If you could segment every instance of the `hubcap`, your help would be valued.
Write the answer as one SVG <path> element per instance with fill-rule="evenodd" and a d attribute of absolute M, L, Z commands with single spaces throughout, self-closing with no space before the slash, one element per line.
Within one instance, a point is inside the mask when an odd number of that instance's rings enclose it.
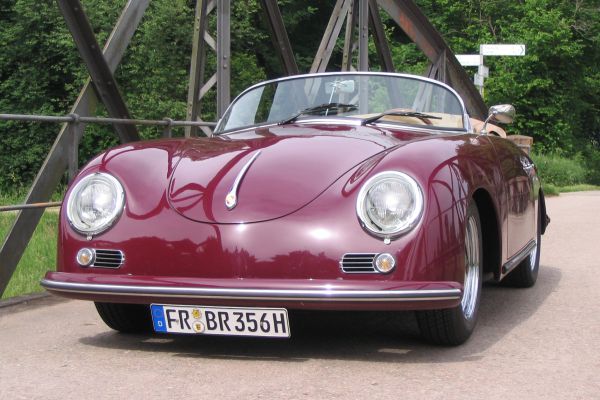
<path fill-rule="evenodd" d="M 477 223 L 475 217 L 471 216 L 467 220 L 467 225 L 465 241 L 465 274 L 463 294 L 461 302 L 461 306 L 463 314 L 466 319 L 471 319 L 474 313 L 477 301 L 479 289 L 479 282 L 480 254 L 479 235 Z"/>

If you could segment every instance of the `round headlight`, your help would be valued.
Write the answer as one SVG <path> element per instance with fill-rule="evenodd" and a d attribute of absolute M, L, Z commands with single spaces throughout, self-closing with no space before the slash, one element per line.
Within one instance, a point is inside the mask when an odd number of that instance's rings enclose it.
<path fill-rule="evenodd" d="M 83 234 L 88 235 L 98 234 L 109 228 L 120 215 L 124 206 L 124 191 L 121 185 L 117 179 L 110 175 L 105 173 L 97 173 L 85 177 L 78 182 L 72 190 L 67 201 L 67 218 L 74 229 Z"/>
<path fill-rule="evenodd" d="M 387 171 L 375 175 L 364 184 L 359 193 L 357 203 L 357 214 L 364 225 L 369 231 L 382 236 L 392 236 L 401 234 L 413 228 L 417 223 L 423 211 L 423 197 L 421 189 L 415 180 L 404 173 L 392 171 Z"/>

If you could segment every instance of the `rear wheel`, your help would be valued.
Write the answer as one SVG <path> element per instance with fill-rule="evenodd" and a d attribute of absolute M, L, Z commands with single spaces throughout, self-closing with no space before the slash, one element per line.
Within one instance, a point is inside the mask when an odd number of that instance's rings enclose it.
<path fill-rule="evenodd" d="M 468 339 L 475 328 L 482 289 L 482 266 L 483 254 L 481 226 L 478 210 L 475 204 L 471 203 L 467 210 L 465 237 L 465 275 L 461 302 L 457 307 L 449 309 L 417 311 L 417 319 L 422 336 L 429 342 L 442 345 L 458 345 L 463 343 Z"/>
<path fill-rule="evenodd" d="M 152 331 L 152 322 L 148 305 L 132 304 L 106 303 L 95 302 L 95 305 L 98 312 L 103 321 L 112 329 L 125 333 L 143 333 Z"/>

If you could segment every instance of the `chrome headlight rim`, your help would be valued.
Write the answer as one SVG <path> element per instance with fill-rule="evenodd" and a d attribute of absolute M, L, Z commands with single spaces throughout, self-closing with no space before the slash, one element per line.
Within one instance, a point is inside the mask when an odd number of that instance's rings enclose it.
<path fill-rule="evenodd" d="M 362 226 L 370 233 L 383 238 L 395 238 L 412 230 L 420 221 L 424 207 L 424 198 L 422 189 L 416 180 L 409 175 L 405 173 L 397 171 L 383 171 L 373 176 L 364 183 L 358 195 L 356 206 L 356 211 Z M 366 206 L 366 199 L 369 192 L 373 187 L 387 179 L 395 179 L 400 180 L 407 184 L 412 192 L 415 199 L 415 206 L 409 217 L 405 223 L 392 230 L 383 230 L 376 226 L 367 213 Z"/>
<path fill-rule="evenodd" d="M 102 172 L 96 172 L 82 178 L 72 189 L 68 197 L 66 204 L 66 213 L 68 222 L 72 229 L 81 234 L 87 236 L 94 236 L 104 232 L 111 228 L 120 217 L 123 211 L 125 204 L 125 192 L 119 180 L 110 174 Z M 75 200 L 87 186 L 92 179 L 99 179 L 109 183 L 114 191 L 115 209 L 106 221 L 102 225 L 90 229 L 78 222 L 79 218 L 76 216 L 77 210 L 75 210 L 76 205 Z"/>

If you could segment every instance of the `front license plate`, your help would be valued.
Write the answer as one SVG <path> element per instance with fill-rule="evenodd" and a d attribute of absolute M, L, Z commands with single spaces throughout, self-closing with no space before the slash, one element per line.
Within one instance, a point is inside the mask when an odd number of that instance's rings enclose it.
<path fill-rule="evenodd" d="M 287 311 L 286 309 L 263 308 L 240 308 L 193 306 L 163 305 L 153 304 L 150 306 L 155 331 L 163 333 L 173 333 L 219 335 L 277 337 L 285 338 L 290 337 L 290 332 Z"/>

